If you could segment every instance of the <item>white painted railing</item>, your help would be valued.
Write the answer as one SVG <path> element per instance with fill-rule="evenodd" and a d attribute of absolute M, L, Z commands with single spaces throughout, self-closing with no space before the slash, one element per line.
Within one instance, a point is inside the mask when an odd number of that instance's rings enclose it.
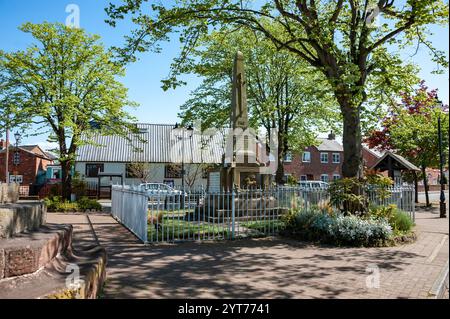
<path fill-rule="evenodd" d="M 146 192 L 141 190 L 139 187 L 129 186 L 114 186 L 112 188 L 111 200 L 112 198 L 111 215 L 115 218 L 132 232 L 141 240 L 145 243 L 147 242 L 148 227 L 147 224 L 148 197 Z"/>
<path fill-rule="evenodd" d="M 168 242 L 202 240 L 233 239 L 252 236 L 275 235 L 283 226 L 282 216 L 293 208 L 313 209 L 329 201 L 329 192 L 325 189 L 304 189 L 297 187 L 279 187 L 268 189 L 255 189 L 208 192 L 202 189 L 196 191 L 186 190 L 181 190 L 170 193 L 157 191 L 148 193 L 135 186 L 112 186 L 112 215 L 129 229 L 144 242 Z M 385 206 L 393 203 L 400 209 L 408 213 L 413 220 L 415 212 L 414 199 L 414 187 L 401 187 L 388 188 L 389 196 L 380 198 L 379 193 L 374 190 L 368 191 L 368 198 L 371 204 Z"/>

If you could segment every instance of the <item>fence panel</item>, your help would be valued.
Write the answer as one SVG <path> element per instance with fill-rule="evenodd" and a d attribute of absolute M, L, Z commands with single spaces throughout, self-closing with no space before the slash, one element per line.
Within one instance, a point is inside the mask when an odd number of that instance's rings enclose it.
<path fill-rule="evenodd" d="M 112 214 L 142 240 L 154 243 L 165 242 L 230 239 L 261 236 L 276 235 L 283 226 L 282 216 L 294 208 L 300 208 L 308 210 L 315 206 L 319 206 L 329 201 L 329 195 L 327 189 L 305 189 L 297 187 L 277 187 L 269 189 L 252 189 L 227 191 L 223 190 L 209 193 L 205 190 L 185 191 L 180 190 L 172 193 L 154 192 L 149 195 L 145 192 L 136 188 L 113 186 L 112 191 Z M 393 187 L 388 189 L 389 196 L 380 196 L 376 190 L 370 190 L 367 195 L 371 204 L 384 206 L 392 204 L 405 211 L 414 219 L 414 187 Z"/>
<path fill-rule="evenodd" d="M 148 199 L 147 193 L 136 187 L 124 186 L 112 186 L 111 199 L 112 204 L 111 211 L 112 216 L 114 217 L 131 231 L 140 239 L 145 243 L 147 242 L 148 220 L 147 222 Z"/>
<path fill-rule="evenodd" d="M 370 203 L 374 205 L 381 206 L 396 205 L 400 209 L 407 213 L 414 222 L 415 220 L 415 191 L 414 186 L 395 186 L 389 187 L 385 189 L 387 196 L 380 195 L 380 193 L 377 188 L 372 188 L 368 190 L 368 196 Z"/>

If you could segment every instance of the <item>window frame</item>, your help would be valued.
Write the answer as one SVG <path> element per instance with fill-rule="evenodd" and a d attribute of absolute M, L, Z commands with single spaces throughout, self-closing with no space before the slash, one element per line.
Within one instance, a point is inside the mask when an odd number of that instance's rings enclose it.
<path fill-rule="evenodd" d="M 342 154 L 338 153 L 332 153 L 332 163 L 336 164 L 340 164 L 341 162 L 341 157 L 340 155 Z M 338 157 L 338 161 L 335 161 L 335 156 L 337 155 Z"/>
<path fill-rule="evenodd" d="M 291 163 L 293 158 L 293 156 L 291 152 L 287 152 L 284 157 L 283 159 L 284 163 Z"/>
<path fill-rule="evenodd" d="M 329 156 L 328 152 L 321 152 L 320 155 L 320 162 L 324 164 L 328 164 L 329 162 Z M 326 155 L 326 161 L 323 161 L 323 160 L 322 156 L 325 155 Z"/>
<path fill-rule="evenodd" d="M 167 179 L 181 179 L 183 174 L 182 173 L 182 166 L 178 164 L 166 164 L 164 168 L 164 178 Z M 179 173 L 177 174 L 169 174 L 169 168 L 172 167 L 178 167 L 179 169 Z"/>
<path fill-rule="evenodd" d="M 85 176 L 88 178 L 96 178 L 98 177 L 98 173 L 103 172 L 104 172 L 104 163 L 86 163 L 85 168 Z M 95 176 L 90 176 L 90 174 L 88 174 L 89 170 L 88 169 L 89 166 L 95 166 L 93 165 L 97 166 L 97 174 L 96 172 Z"/>
<path fill-rule="evenodd" d="M 311 163 L 311 152 L 309 151 L 304 151 L 302 154 L 302 162 L 305 163 Z M 305 155 L 308 154 L 309 154 L 309 160 L 305 160 Z"/>
<path fill-rule="evenodd" d="M 329 182 L 329 175 L 327 174 L 321 174 L 320 179 L 320 181 L 327 183 Z M 326 180 L 323 179 L 323 177 L 325 177 L 326 175 Z"/>
<path fill-rule="evenodd" d="M 333 174 L 333 181 L 337 180 L 341 178 L 341 175 L 339 174 Z"/>

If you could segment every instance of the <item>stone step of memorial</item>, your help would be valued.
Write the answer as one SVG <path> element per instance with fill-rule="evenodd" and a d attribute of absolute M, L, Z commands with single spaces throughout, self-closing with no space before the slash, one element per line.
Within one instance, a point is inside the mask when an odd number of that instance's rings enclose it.
<path fill-rule="evenodd" d="M 105 276 L 106 252 L 102 247 L 95 245 L 74 251 L 72 244 L 73 227 L 69 225 L 53 225 L 51 226 L 43 226 L 36 231 L 17 234 L 12 238 L 0 240 L 0 299 L 13 298 L 95 298 L 103 284 Z"/>

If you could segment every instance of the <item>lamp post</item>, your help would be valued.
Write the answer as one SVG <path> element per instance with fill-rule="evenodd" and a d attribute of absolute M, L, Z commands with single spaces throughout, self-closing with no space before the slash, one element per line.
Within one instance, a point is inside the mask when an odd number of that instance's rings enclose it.
<path fill-rule="evenodd" d="M 19 165 L 20 159 L 19 146 L 21 142 L 21 134 L 18 132 L 17 131 L 14 135 L 15 141 L 16 141 L 15 146 L 15 150 L 13 158 L 13 165 L 15 166 Z M 17 182 L 17 170 L 15 170 L 14 173 L 15 177 L 14 177 L 16 184 Z"/>
<path fill-rule="evenodd" d="M 439 147 L 440 169 L 440 190 L 441 188 L 440 195 L 440 218 L 446 218 L 446 210 L 445 195 L 444 174 L 443 169 L 444 163 L 444 159 L 442 143 L 441 123 L 441 119 L 439 114 L 438 121 L 438 139 Z M 442 105 L 442 102 L 438 100 L 438 103 Z"/>
<path fill-rule="evenodd" d="M 10 132 L 8 126 L 6 128 L 6 150 L 5 157 L 6 155 L 5 166 L 5 174 L 6 184 L 8 184 L 10 183 L 9 170 L 9 134 Z"/>

